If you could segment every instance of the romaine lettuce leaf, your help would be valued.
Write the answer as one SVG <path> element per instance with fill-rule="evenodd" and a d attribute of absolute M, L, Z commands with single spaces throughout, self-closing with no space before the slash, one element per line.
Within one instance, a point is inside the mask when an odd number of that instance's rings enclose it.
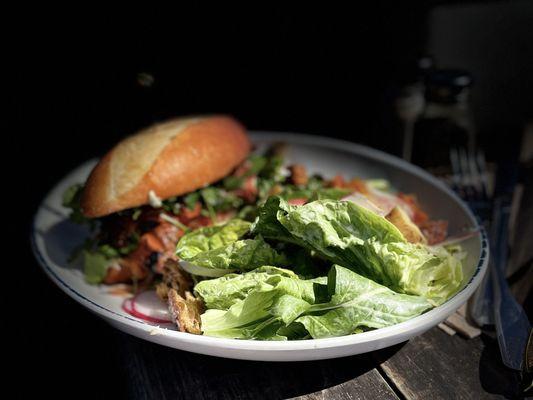
<path fill-rule="evenodd" d="M 224 307 L 231 304 L 228 309 L 208 309 L 202 316 L 202 329 L 205 335 L 230 338 L 284 340 L 285 336 L 277 333 L 278 329 L 288 325 L 309 308 L 315 299 L 314 291 L 317 286 L 325 286 L 326 278 L 319 278 L 311 280 L 301 280 L 294 274 L 286 270 L 270 269 L 270 267 L 265 267 L 258 272 L 253 271 L 242 274 L 242 279 L 235 276 L 231 278 L 224 277 L 213 280 L 196 290 L 208 304 Z M 226 299 L 222 302 L 215 300 L 213 294 L 218 286 Z M 252 282 L 258 279 L 264 279 L 250 289 Z M 232 287 L 232 283 L 240 289 Z"/>
<path fill-rule="evenodd" d="M 297 340 L 310 339 L 311 337 L 306 329 L 302 323 L 294 322 L 286 326 L 282 325 L 277 331 L 277 335 L 285 338 L 288 340 Z"/>
<path fill-rule="evenodd" d="M 396 227 L 385 219 L 351 202 L 344 201 L 320 200 L 296 207 L 288 205 L 285 201 L 279 198 L 272 198 L 266 202 L 252 228 L 252 232 L 271 238 L 298 244 L 312 250 L 327 259 L 361 274 L 398 292 L 425 296 L 435 304 L 440 304 L 456 292 L 462 282 L 462 268 L 460 259 L 443 248 L 433 249 L 423 245 L 408 243 Z"/>
<path fill-rule="evenodd" d="M 93 284 L 97 284 L 102 282 L 106 275 L 109 267 L 112 261 L 111 259 L 101 252 L 95 251 L 83 250 L 83 257 L 84 273 L 85 279 L 88 283 Z"/>
<path fill-rule="evenodd" d="M 81 206 L 81 199 L 84 187 L 82 184 L 74 184 L 65 190 L 62 197 L 62 205 L 67 208 L 71 210 L 69 217 L 72 221 L 78 224 L 88 224 L 91 229 L 94 229 L 95 225 L 95 221 L 84 216 Z"/>
<path fill-rule="evenodd" d="M 266 265 L 281 266 L 288 265 L 284 255 L 279 253 L 268 244 L 260 237 L 253 239 L 239 240 L 233 243 L 217 248 L 197 254 L 194 257 L 186 258 L 177 253 L 181 258 L 195 265 L 206 268 L 221 269 L 227 269 L 243 271 L 248 271 Z"/>
<path fill-rule="evenodd" d="M 212 309 L 227 310 L 234 304 L 239 301 L 244 300 L 250 291 L 256 287 L 259 283 L 264 282 L 273 277 L 298 278 L 294 272 L 285 269 L 268 266 L 264 266 L 243 274 L 229 274 L 219 278 L 200 281 L 194 288 L 195 292 L 202 297 L 208 309 Z"/>
<path fill-rule="evenodd" d="M 304 300 L 300 298 L 287 294 L 277 297 L 270 310 L 270 314 L 280 319 L 286 326 L 293 322 L 297 318 L 311 307 L 311 304 Z"/>
<path fill-rule="evenodd" d="M 463 279 L 462 260 L 463 253 L 452 253 L 442 247 L 429 247 L 421 244 L 403 243 L 394 243 L 382 244 L 374 240 L 369 240 L 367 248 L 367 259 L 369 264 L 383 265 L 383 280 L 392 289 L 399 292 L 424 296 L 435 305 L 441 304 L 458 291 Z"/>
<path fill-rule="evenodd" d="M 251 227 L 252 233 L 261 235 L 265 238 L 278 240 L 284 242 L 286 242 L 304 245 L 298 240 L 277 220 L 278 212 L 287 212 L 291 211 L 291 206 L 284 200 L 277 196 L 273 196 L 268 198 L 264 205 L 259 210 L 257 218 Z"/>
<path fill-rule="evenodd" d="M 278 319 L 270 315 L 269 310 L 272 306 L 275 298 L 279 293 L 275 290 L 273 286 L 266 283 L 260 283 L 252 290 L 251 290 L 243 301 L 239 301 L 234 304 L 227 310 L 210 309 L 201 315 L 201 324 L 204 335 L 210 336 L 245 339 L 248 338 L 255 338 L 257 334 L 270 323 L 274 322 Z"/>
<path fill-rule="evenodd" d="M 230 272 L 234 270 L 247 271 L 266 265 L 280 266 L 287 265 L 287 261 L 284 255 L 279 253 L 274 249 L 259 236 L 254 239 L 238 240 L 247 233 L 251 224 L 245 221 L 234 219 L 224 225 L 202 228 L 184 235 L 178 243 L 176 253 L 179 258 L 195 266 L 202 267 L 197 273 L 202 274 L 202 269 L 225 270 Z M 208 270 L 205 276 L 210 276 Z"/>
<path fill-rule="evenodd" d="M 283 252 L 287 256 L 290 267 L 295 272 L 301 277 L 305 279 L 327 274 L 327 269 L 322 272 L 321 265 L 323 262 L 315 257 L 312 256 L 310 251 L 299 246 L 285 245 Z M 329 268 L 329 264 L 326 266 Z"/>
<path fill-rule="evenodd" d="M 274 286 L 278 290 L 283 293 L 306 301 L 313 304 L 318 300 L 322 300 L 323 298 L 322 291 L 320 290 L 320 286 L 326 287 L 327 281 L 327 277 L 322 277 L 306 280 L 299 279 L 296 275 L 296 277 L 278 276 L 273 276 L 267 279 L 266 282 Z"/>
<path fill-rule="evenodd" d="M 331 246 L 341 248 L 345 248 L 353 243 L 358 244 L 373 237 L 383 243 L 398 242 L 405 242 L 403 235 L 396 227 L 384 218 L 380 217 L 368 210 L 348 201 L 318 200 L 298 207 L 284 206 L 277 214 L 277 220 L 294 236 L 308 243 L 325 248 Z"/>
<path fill-rule="evenodd" d="M 197 254 L 216 249 L 235 242 L 245 235 L 249 231 L 251 224 L 245 221 L 237 219 L 233 219 L 222 225 L 205 227 L 189 232 L 180 239 L 177 245 L 176 253 L 180 258 L 188 260 L 196 256 Z"/>
<path fill-rule="evenodd" d="M 327 303 L 311 305 L 304 312 L 308 314 L 294 320 L 298 323 L 302 323 L 313 338 L 320 338 L 347 335 L 353 333 L 360 327 L 379 328 L 397 324 L 419 315 L 433 306 L 422 297 L 396 293 L 390 289 L 340 266 L 334 265 L 328 276 L 328 290 L 332 299 Z"/>

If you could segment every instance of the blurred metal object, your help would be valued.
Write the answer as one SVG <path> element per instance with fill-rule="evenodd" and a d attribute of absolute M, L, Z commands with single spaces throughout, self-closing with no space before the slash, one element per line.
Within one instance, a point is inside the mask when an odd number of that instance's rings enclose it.
<path fill-rule="evenodd" d="M 475 125 L 471 114 L 469 96 L 472 78 L 468 72 L 463 70 L 435 69 L 428 73 L 425 80 L 425 106 L 423 111 L 417 119 L 413 129 L 412 142 L 412 162 L 437 174 L 444 174 L 449 172 L 449 152 L 452 147 L 465 148 L 471 152 L 475 149 L 476 135 Z"/>
<path fill-rule="evenodd" d="M 431 56 L 426 55 L 417 59 L 416 65 L 411 72 L 406 78 L 404 85 L 395 101 L 395 107 L 396 115 L 402 123 L 402 144 L 401 155 L 405 160 L 410 162 L 412 157 L 415 122 L 423 113 L 426 105 L 425 94 L 426 89 L 425 84 L 428 74 L 434 70 L 434 61 Z"/>
<path fill-rule="evenodd" d="M 425 105 L 424 93 L 424 89 L 421 83 L 417 83 L 403 88 L 401 95 L 396 100 L 395 105 L 397 114 L 403 124 L 403 133 L 402 156 L 406 161 L 411 161 L 412 156 L 412 152 L 415 122 L 422 113 Z"/>
<path fill-rule="evenodd" d="M 466 201 L 476 214 L 477 216 L 481 218 L 483 223 L 486 223 L 490 217 L 490 198 L 492 195 L 492 189 L 489 183 L 489 174 L 484 154 L 481 150 L 475 151 L 469 151 L 464 148 L 451 148 L 449 155 L 452 171 L 451 183 L 454 190 L 459 194 L 462 199 Z"/>
<path fill-rule="evenodd" d="M 493 290 L 494 318 L 499 346 L 503 363 L 508 367 L 517 370 L 521 370 L 525 351 L 531 326 L 527 316 L 522 308 L 513 295 L 505 278 L 505 271 L 508 259 L 508 225 L 510 213 L 510 207 L 509 200 L 501 197 L 495 200 L 494 208 L 497 214 L 494 223 L 496 227 L 491 246 L 492 250 L 493 263 L 489 271 L 492 280 Z"/>
<path fill-rule="evenodd" d="M 497 336 L 503 362 L 507 367 L 517 370 L 521 370 L 531 325 L 523 309 L 514 297 L 505 278 L 505 272 L 508 262 L 509 230 L 509 222 L 511 206 L 511 195 L 504 191 L 495 197 L 492 204 L 492 213 L 490 234 L 491 250 L 491 255 L 488 274 L 474 295 L 471 304 L 470 313 L 475 322 L 481 326 L 494 323 L 496 328 Z M 486 166 L 483 153 L 474 153 L 463 148 L 449 150 L 453 173 L 452 186 L 482 220 L 488 221 L 489 217 L 490 204 Z M 511 182 L 507 187 L 511 188 L 515 185 Z"/>
<path fill-rule="evenodd" d="M 453 170 L 451 181 L 452 188 L 457 192 L 462 199 L 466 201 L 487 230 L 490 217 L 491 211 L 490 191 L 488 184 L 488 172 L 486 166 L 484 153 L 480 151 L 474 154 L 463 148 L 450 148 L 450 162 Z M 492 283 L 489 271 L 484 278 L 478 289 L 474 294 L 470 303 L 470 317 L 480 326 L 488 325 L 494 323 L 493 314 L 493 294 Z"/>

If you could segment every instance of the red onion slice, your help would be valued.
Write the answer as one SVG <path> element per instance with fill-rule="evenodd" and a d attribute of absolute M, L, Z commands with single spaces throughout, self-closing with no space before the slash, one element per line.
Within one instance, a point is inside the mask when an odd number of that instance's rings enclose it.
<path fill-rule="evenodd" d="M 165 303 L 159 299 L 154 291 L 146 291 L 138 294 L 133 298 L 125 300 L 122 305 L 122 309 L 129 314 L 135 317 L 151 323 L 161 324 L 172 323 L 171 318 Z"/>
<path fill-rule="evenodd" d="M 477 235 L 480 230 L 476 228 L 472 228 L 463 232 L 461 232 L 452 236 L 447 237 L 444 241 L 439 242 L 432 245 L 429 247 L 436 247 L 451 246 L 459 244 Z"/>

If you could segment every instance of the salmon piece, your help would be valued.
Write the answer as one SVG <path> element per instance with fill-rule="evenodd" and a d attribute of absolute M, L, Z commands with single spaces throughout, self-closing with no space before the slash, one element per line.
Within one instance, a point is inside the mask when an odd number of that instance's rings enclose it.
<path fill-rule="evenodd" d="M 346 183 L 345 183 L 344 187 L 347 188 L 351 189 L 362 194 L 366 195 L 370 194 L 367 186 L 364 180 L 357 178 L 353 178 L 353 179 Z"/>
<path fill-rule="evenodd" d="M 226 222 L 230 220 L 236 216 L 236 211 L 232 210 L 224 212 L 218 212 L 216 215 L 216 220 L 217 224 L 221 224 Z"/>
<path fill-rule="evenodd" d="M 118 267 L 108 267 L 105 278 L 103 280 L 104 283 L 109 285 L 119 283 L 130 282 L 132 278 L 132 273 L 129 267 L 126 266 L 119 263 Z"/>
<path fill-rule="evenodd" d="M 305 186 L 308 182 L 308 178 L 307 171 L 305 166 L 301 164 L 295 164 L 288 167 L 288 168 L 290 172 L 290 181 L 294 184 L 298 186 Z"/>
<path fill-rule="evenodd" d="M 175 247 L 179 239 L 185 233 L 180 229 L 174 225 L 165 221 L 160 223 L 152 232 L 153 236 L 158 240 L 159 244 L 155 243 L 155 242 L 149 246 L 156 251 L 164 251 Z M 161 250 L 155 250 L 160 247 L 161 247 Z"/>
<path fill-rule="evenodd" d="M 344 188 L 345 184 L 345 181 L 342 175 L 338 174 L 331 179 L 328 186 L 334 188 Z"/>
<path fill-rule="evenodd" d="M 187 226 L 191 229 L 197 229 L 203 227 L 212 225 L 212 221 L 210 217 L 206 216 L 201 216 L 199 217 L 194 219 L 187 224 Z"/>
<path fill-rule="evenodd" d="M 152 254 L 152 253 L 163 251 L 163 246 L 160 241 L 153 233 L 149 232 L 142 235 L 137 248 L 125 257 L 119 260 L 120 270 L 112 268 L 109 268 L 104 282 L 110 284 L 128 282 L 132 280 L 141 280 L 147 277 L 149 272 L 147 262 Z"/>
<path fill-rule="evenodd" d="M 234 193 L 236 196 L 240 197 L 249 203 L 254 203 L 256 199 L 258 193 L 257 182 L 257 175 L 252 175 L 247 177 L 246 177 L 243 183 L 241 188 L 235 190 Z"/>
<path fill-rule="evenodd" d="M 158 257 L 155 269 L 157 272 L 161 273 L 163 267 L 168 260 L 176 260 L 175 251 L 176 246 L 180 238 L 184 235 L 184 231 L 173 225 L 165 221 L 160 223 L 153 231 L 154 236 L 156 237 L 161 244 L 162 248 L 158 251 Z"/>
<path fill-rule="evenodd" d="M 187 223 L 201 215 L 202 206 L 200 202 L 196 202 L 194 207 L 192 210 L 185 206 L 181 208 L 180 212 L 178 216 L 179 219 L 181 223 L 187 224 Z"/>
<path fill-rule="evenodd" d="M 250 170 L 252 165 L 250 161 L 248 160 L 246 160 L 240 165 L 236 168 L 233 174 L 233 176 L 238 177 L 242 177 Z"/>
<path fill-rule="evenodd" d="M 270 190 L 268 193 L 269 196 L 273 196 L 281 194 L 283 192 L 283 188 L 281 185 L 277 184 L 275 184 Z"/>
<path fill-rule="evenodd" d="M 358 192 L 365 195 L 369 195 L 370 192 L 367 186 L 365 181 L 359 178 L 354 178 L 347 182 L 343 177 L 343 176 L 338 174 L 334 177 L 330 181 L 328 186 L 334 188 L 341 188 L 350 189 L 354 191 L 354 192 Z"/>
<path fill-rule="evenodd" d="M 442 220 L 430 220 L 426 221 L 419 226 L 422 232 L 427 239 L 429 245 L 437 244 L 445 240 L 447 236 L 448 225 L 448 221 Z"/>

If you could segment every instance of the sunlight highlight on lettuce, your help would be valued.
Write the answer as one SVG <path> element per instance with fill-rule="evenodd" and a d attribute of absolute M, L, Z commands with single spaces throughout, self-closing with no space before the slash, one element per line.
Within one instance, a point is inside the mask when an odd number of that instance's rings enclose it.
<path fill-rule="evenodd" d="M 223 225 L 206 227 L 189 232 L 181 238 L 177 246 L 176 252 L 179 257 L 185 259 L 189 259 L 194 257 L 200 253 L 216 249 L 235 242 L 245 235 L 250 230 L 251 223 L 238 219 L 234 219 Z"/>
<path fill-rule="evenodd" d="M 274 249 L 259 236 L 253 239 L 240 239 L 249 231 L 250 223 L 235 218 L 224 225 L 202 228 L 188 233 L 181 238 L 177 245 L 176 254 L 179 258 L 195 266 L 194 273 L 200 275 L 211 276 L 210 269 L 218 272 L 226 270 L 230 272 L 235 270 L 248 271 L 265 265 L 282 266 L 287 264 L 285 256 Z"/>
<path fill-rule="evenodd" d="M 461 258 L 443 248 L 430 248 L 423 245 L 408 243 L 398 229 L 384 218 L 351 202 L 344 201 L 320 200 L 296 207 L 288 205 L 285 201 L 279 198 L 270 198 L 259 212 L 259 216 L 252 228 L 254 233 L 299 245 L 315 251 L 323 257 L 363 275 L 398 292 L 425 296 L 435 304 L 441 304 L 459 289 L 462 279 Z"/>
<path fill-rule="evenodd" d="M 239 301 L 244 300 L 250 291 L 256 287 L 259 283 L 264 282 L 273 277 L 283 277 L 287 278 L 298 279 L 297 275 L 293 272 L 289 270 L 270 266 L 264 266 L 243 274 L 229 274 L 217 279 L 204 280 L 199 282 L 194 289 L 197 294 L 200 295 L 208 309 L 212 309 L 227 310 L 234 304 Z"/>

